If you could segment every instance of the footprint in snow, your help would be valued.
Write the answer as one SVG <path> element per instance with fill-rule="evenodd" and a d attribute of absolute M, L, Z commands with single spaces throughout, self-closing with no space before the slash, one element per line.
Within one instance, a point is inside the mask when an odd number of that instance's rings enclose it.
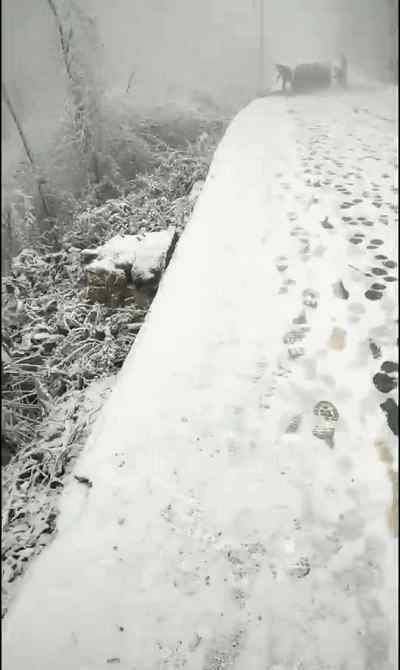
<path fill-rule="evenodd" d="M 365 237 L 362 233 L 355 233 L 349 240 L 349 242 L 355 245 L 361 244 L 364 240 L 364 236 Z"/>
<path fill-rule="evenodd" d="M 387 398 L 380 406 L 382 410 L 386 415 L 387 423 L 390 429 L 394 435 L 398 436 L 398 419 L 399 409 L 397 403 L 391 398 Z"/>
<path fill-rule="evenodd" d="M 314 309 L 318 307 L 318 302 L 319 296 L 318 292 L 315 291 L 311 289 L 305 289 L 303 292 L 303 304 L 305 307 L 309 307 Z"/>
<path fill-rule="evenodd" d="M 332 286 L 335 297 L 346 300 L 349 298 L 349 293 L 344 286 L 343 281 L 339 280 Z"/>
<path fill-rule="evenodd" d="M 304 347 L 299 346 L 295 347 L 294 346 L 290 346 L 289 348 L 288 346 L 288 353 L 289 357 L 293 360 L 297 359 L 303 356 L 305 352 Z"/>
<path fill-rule="evenodd" d="M 295 344 L 295 343 L 303 340 L 307 332 L 310 330 L 309 327 L 300 327 L 302 328 L 297 328 L 287 332 L 284 336 L 283 339 L 284 344 Z"/>
<path fill-rule="evenodd" d="M 279 256 L 276 260 L 275 263 L 276 269 L 280 272 L 284 272 L 288 267 L 288 261 L 287 257 L 283 256 Z"/>
<path fill-rule="evenodd" d="M 292 319 L 292 323 L 296 325 L 302 325 L 307 323 L 306 315 L 305 310 L 303 310 L 298 317 L 296 317 Z"/>
<path fill-rule="evenodd" d="M 305 577 L 309 574 L 311 570 L 311 566 L 308 557 L 301 557 L 298 561 L 289 566 L 287 570 L 287 574 L 291 577 L 299 579 Z"/>
<path fill-rule="evenodd" d="M 376 344 L 372 338 L 369 341 L 369 347 L 372 355 L 374 359 L 378 359 L 382 356 L 380 347 Z"/>
<path fill-rule="evenodd" d="M 386 256 L 382 256 L 383 261 L 382 265 L 386 267 L 386 268 L 393 269 L 397 267 L 397 263 L 395 261 L 387 260 L 386 261 Z M 374 257 L 378 259 L 378 255 Z"/>
<path fill-rule="evenodd" d="M 371 239 L 368 244 L 367 249 L 375 249 L 382 245 L 383 243 L 383 241 L 382 240 L 378 238 L 373 238 L 375 239 Z"/>
<path fill-rule="evenodd" d="M 280 288 L 278 292 L 278 294 L 287 294 L 290 286 L 292 286 L 296 284 L 296 281 L 290 278 L 288 278 L 284 280 L 283 284 Z"/>
<path fill-rule="evenodd" d="M 369 288 L 365 293 L 365 297 L 369 300 L 375 301 L 381 299 L 386 288 L 387 288 L 386 284 L 397 281 L 395 277 L 388 275 L 388 271 L 381 267 L 373 267 L 371 270 L 371 275 L 367 276 L 373 276 L 381 278 L 381 282 L 377 281 L 373 282 Z M 375 258 L 387 258 L 380 255 Z M 387 282 L 383 285 L 382 281 Z M 390 262 L 390 267 L 392 264 Z"/>
<path fill-rule="evenodd" d="M 397 388 L 398 384 L 397 375 L 398 377 L 398 363 L 391 361 L 384 361 L 381 366 L 380 371 L 374 375 L 373 380 L 374 385 L 379 392 L 386 394 L 393 390 Z"/>
<path fill-rule="evenodd" d="M 319 401 L 315 406 L 313 410 L 313 414 L 315 418 L 315 424 L 312 430 L 312 434 L 319 439 L 323 440 L 329 447 L 334 448 L 334 435 L 339 417 L 339 413 L 335 405 L 329 401 Z"/>
<path fill-rule="evenodd" d="M 302 418 L 302 414 L 297 414 L 299 415 L 295 415 L 291 418 L 289 423 L 285 431 L 285 433 L 290 434 L 296 433 L 298 430 L 301 424 Z"/>
<path fill-rule="evenodd" d="M 304 235 L 305 233 L 305 229 L 300 226 L 294 226 L 291 230 L 290 235 L 293 237 L 297 237 L 300 235 Z"/>
<path fill-rule="evenodd" d="M 375 289 L 370 288 L 364 294 L 367 299 L 371 301 L 376 301 L 381 299 L 383 295 L 381 291 L 373 290 Z"/>
<path fill-rule="evenodd" d="M 334 227 L 329 221 L 328 217 L 326 216 L 324 220 L 321 223 L 322 227 L 323 227 L 326 229 L 333 229 Z"/>

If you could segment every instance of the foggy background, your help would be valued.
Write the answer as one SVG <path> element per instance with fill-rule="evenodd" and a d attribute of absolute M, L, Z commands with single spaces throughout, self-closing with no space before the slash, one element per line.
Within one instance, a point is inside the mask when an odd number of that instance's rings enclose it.
<path fill-rule="evenodd" d="M 168 97 L 187 95 L 194 90 L 208 94 L 221 104 L 226 104 L 238 109 L 257 95 L 259 0 L 78 0 L 77 4 L 96 20 L 102 47 L 97 63 L 108 89 L 125 89 L 131 70 L 136 70 L 131 92 L 138 107 L 162 103 Z M 275 77 L 274 64 L 278 62 L 293 66 L 302 61 L 324 60 L 329 61 L 338 57 L 343 50 L 351 64 L 358 64 L 371 78 L 383 76 L 393 49 L 389 37 L 394 10 L 390 8 L 390 0 L 264 0 L 265 26 L 265 88 L 271 86 Z M 45 0 L 2 0 L 2 77 L 33 145 L 46 143 L 57 124 L 66 94 L 66 81 L 54 19 Z M 2 104 L 3 184 L 19 155 L 20 145 L 12 119 Z"/>

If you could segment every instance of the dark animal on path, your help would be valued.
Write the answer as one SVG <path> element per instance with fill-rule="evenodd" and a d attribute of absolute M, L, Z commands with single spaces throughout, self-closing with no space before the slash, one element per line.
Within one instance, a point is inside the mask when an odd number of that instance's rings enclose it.
<path fill-rule="evenodd" d="M 286 85 L 287 83 L 291 85 L 292 83 L 293 76 L 291 68 L 287 66 L 281 64 L 277 64 L 276 69 L 278 73 L 276 81 L 282 80 L 282 91 L 286 90 Z"/>

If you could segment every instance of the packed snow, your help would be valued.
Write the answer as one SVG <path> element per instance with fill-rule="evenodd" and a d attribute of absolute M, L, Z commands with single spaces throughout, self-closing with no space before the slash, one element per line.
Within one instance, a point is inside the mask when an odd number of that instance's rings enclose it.
<path fill-rule="evenodd" d="M 122 670 L 219 670 L 231 668 L 238 670 L 392 670 L 397 652 L 395 633 L 398 465 L 392 403 L 396 403 L 397 325 L 397 142 L 396 92 L 392 89 L 363 90 L 256 100 L 235 117 L 219 147 L 191 219 L 178 245 L 147 318 L 75 470 L 63 496 L 57 537 L 29 569 L 3 626 L 3 659 L 7 670 L 98 670 L 114 665 Z"/>

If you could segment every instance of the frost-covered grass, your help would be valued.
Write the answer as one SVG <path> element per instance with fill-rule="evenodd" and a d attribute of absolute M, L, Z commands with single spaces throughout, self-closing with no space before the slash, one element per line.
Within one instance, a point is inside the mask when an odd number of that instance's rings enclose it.
<path fill-rule="evenodd" d="M 60 246 L 65 234 L 86 235 L 91 233 L 78 226 L 80 215 L 109 201 L 129 197 L 136 211 L 139 207 L 142 218 L 152 214 L 155 206 L 164 215 L 165 205 L 161 196 L 171 201 L 186 194 L 191 182 L 205 175 L 215 144 L 215 139 L 220 137 L 226 124 L 224 113 L 211 107 L 196 106 L 188 111 L 180 106 L 168 105 L 159 109 L 138 111 L 122 97 L 110 101 L 106 97 L 99 113 L 96 139 L 99 179 L 95 183 L 91 178 L 75 134 L 71 110 L 67 106 L 55 137 L 46 147 L 35 147 L 36 172 L 26 160 L 21 160 L 12 179 L 8 179 L 2 202 L 3 272 L 9 268 L 10 258 L 27 246 Z M 37 187 L 39 179 L 50 215 L 50 220 L 44 214 Z M 150 195 L 152 201 L 147 212 L 142 201 Z M 97 219 L 96 228 L 102 223 Z"/>
<path fill-rule="evenodd" d="M 50 227 L 40 224 L 40 212 L 35 201 L 33 179 L 23 164 L 16 178 L 16 188 L 2 222 L 12 227 L 11 251 L 19 251 L 2 280 L 3 309 L 2 330 L 2 461 L 12 460 L 2 468 L 3 492 L 3 607 L 7 608 L 10 585 L 24 570 L 29 559 L 40 551 L 55 527 L 56 495 L 62 488 L 64 476 L 87 436 L 94 416 L 133 343 L 147 311 L 130 300 L 121 309 L 86 303 L 82 296 L 82 273 L 80 249 L 101 245 L 115 235 L 162 230 L 173 224 L 181 233 L 195 203 L 189 195 L 194 183 L 205 178 L 215 148 L 224 128 L 224 121 L 213 118 L 158 112 L 151 118 L 132 118 L 123 108 L 119 120 L 129 125 L 108 138 L 108 167 L 100 185 L 75 188 L 80 179 L 68 180 L 72 173 L 73 147 L 59 145 L 57 161 L 52 164 L 55 154 L 49 153 L 47 189 L 55 216 Z"/>
<path fill-rule="evenodd" d="M 76 203 L 69 220 L 60 215 L 45 234 L 40 234 L 40 225 L 30 197 L 22 198 L 22 187 L 13 204 L 15 220 L 24 248 L 14 259 L 9 272 L 2 277 L 3 310 L 3 401 L 13 403 L 18 398 L 15 410 L 5 406 L 5 435 L 18 446 L 30 440 L 34 432 L 30 425 L 42 416 L 37 407 L 37 386 L 39 378 L 49 392 L 51 372 L 56 368 L 59 374 L 64 365 L 68 365 L 68 379 L 62 386 L 82 384 L 81 378 L 88 372 L 87 358 L 98 371 L 89 373 L 90 379 L 103 373 L 103 367 L 97 359 L 108 360 L 107 372 L 119 366 L 132 342 L 129 336 L 120 356 L 110 353 L 104 329 L 109 326 L 112 334 L 119 333 L 119 351 L 122 345 L 120 330 L 111 322 L 122 319 L 112 310 L 84 305 L 80 298 L 81 270 L 79 250 L 100 245 L 116 235 L 165 230 L 172 224 L 181 232 L 194 205 L 189 195 L 194 183 L 205 178 L 215 146 L 221 134 L 223 123 L 212 120 L 207 127 L 206 119 L 176 118 L 174 122 L 167 117 L 163 126 L 159 113 L 153 121 L 136 119 L 137 132 L 146 138 L 146 146 L 154 164 L 151 170 L 143 166 L 129 182 L 129 189 L 103 201 L 90 190 Z M 137 320 L 131 306 L 123 310 L 124 320 L 131 321 Z M 175 134 L 167 143 L 172 127 Z M 25 216 L 18 218 L 18 212 L 23 211 Z M 30 408 L 28 421 L 25 409 Z M 77 365 L 73 366 L 79 350 Z"/>

